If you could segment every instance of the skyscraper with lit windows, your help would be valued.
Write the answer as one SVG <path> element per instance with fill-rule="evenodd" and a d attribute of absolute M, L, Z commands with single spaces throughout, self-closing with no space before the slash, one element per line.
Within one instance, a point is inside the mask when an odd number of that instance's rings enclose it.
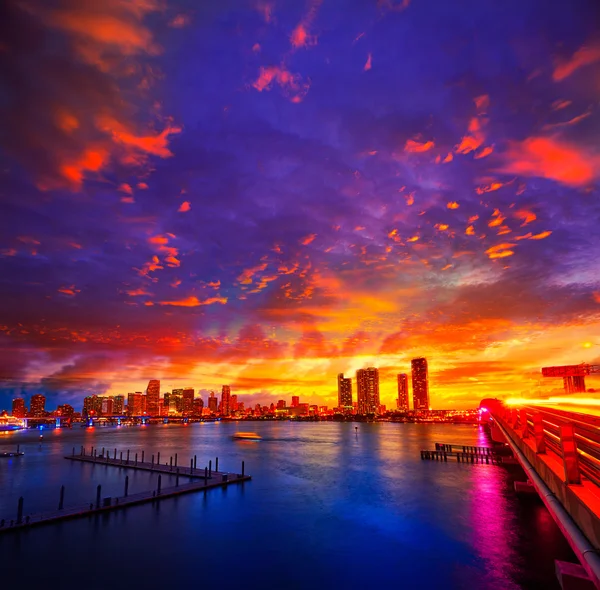
<path fill-rule="evenodd" d="M 155 379 L 149 381 L 146 391 L 146 413 L 151 416 L 159 416 L 160 389 L 160 380 L 153 380 Z"/>
<path fill-rule="evenodd" d="M 221 411 L 223 416 L 230 416 L 230 406 L 231 390 L 229 385 L 222 385 L 221 407 Z"/>
<path fill-rule="evenodd" d="M 413 397 L 413 406 L 415 411 L 422 410 L 429 410 L 429 394 L 428 371 L 428 364 L 426 359 L 422 357 L 416 358 L 411 360 Z"/>
<path fill-rule="evenodd" d="M 30 416 L 35 417 L 43 417 L 45 414 L 45 410 L 46 396 L 39 394 L 35 394 L 31 396 L 30 405 Z"/>
<path fill-rule="evenodd" d="M 356 374 L 358 409 L 358 414 L 364 415 L 369 414 L 374 414 L 378 413 L 380 404 L 379 393 L 379 376 L 378 369 L 373 367 L 358 370 Z"/>
<path fill-rule="evenodd" d="M 338 373 L 338 407 L 343 411 L 352 411 L 352 382 L 351 378 L 345 378 L 343 373 Z"/>
<path fill-rule="evenodd" d="M 401 411 L 405 412 L 409 410 L 409 399 L 408 378 L 407 374 L 403 373 L 404 374 L 398 374 L 397 378 L 398 380 L 398 388 L 397 409 Z"/>

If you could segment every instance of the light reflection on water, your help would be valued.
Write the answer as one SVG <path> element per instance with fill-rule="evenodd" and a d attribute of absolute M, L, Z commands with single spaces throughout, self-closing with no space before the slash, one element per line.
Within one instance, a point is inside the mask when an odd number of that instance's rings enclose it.
<path fill-rule="evenodd" d="M 503 467 L 421 461 L 419 451 L 440 442 L 483 445 L 481 430 L 468 426 L 379 424 L 355 424 L 322 423 L 253 423 L 251 429 L 265 438 L 262 442 L 232 441 L 230 437 L 239 426 L 231 423 L 163 426 L 45 431 L 42 445 L 33 431 L 0 440 L 0 451 L 19 441 L 26 452 L 25 457 L 0 463 L 0 518 L 14 514 L 18 497 L 23 495 L 27 512 L 56 508 L 60 484 L 67 486 L 65 505 L 92 500 L 98 483 L 102 484 L 103 496 L 121 494 L 126 473 L 130 477 L 130 493 L 156 487 L 156 476 L 148 473 L 68 462 L 62 457 L 81 446 L 125 450 L 151 455 L 160 451 L 162 463 L 177 452 L 180 465 L 187 466 L 195 453 L 200 468 L 218 456 L 221 469 L 239 471 L 243 459 L 253 482 L 137 507 L 101 516 L 31 530 L 18 536 L 0 534 L 0 554 L 18 569 L 20 583 L 48 583 L 47 570 L 68 559 L 71 577 L 61 582 L 61 588 L 80 587 L 80 580 L 86 578 L 85 588 L 131 588 L 132 584 L 166 588 L 194 582 L 201 571 L 202 585 L 214 587 L 226 579 L 228 588 L 237 585 L 254 588 L 370 588 L 391 582 L 401 588 L 477 589 L 558 588 L 553 572 L 553 559 L 573 559 L 563 538 L 539 500 L 517 498 L 512 489 L 513 475 Z M 109 562 L 89 576 L 89 563 L 98 557 Z M 37 568 L 27 567 L 35 553 Z"/>

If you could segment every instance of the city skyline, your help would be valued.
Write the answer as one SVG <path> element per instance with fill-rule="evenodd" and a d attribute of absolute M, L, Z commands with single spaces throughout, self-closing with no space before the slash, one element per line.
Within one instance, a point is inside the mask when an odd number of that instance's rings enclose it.
<path fill-rule="evenodd" d="M 12 397 L 44 393 L 52 405 L 71 403 L 87 394 L 132 392 L 154 375 L 176 389 L 199 383 L 216 390 L 228 382 L 236 393 L 274 401 L 290 393 L 332 407 L 338 402 L 334 376 L 377 366 L 381 380 L 380 403 L 396 406 L 396 375 L 407 372 L 410 359 L 422 356 L 429 360 L 430 406 L 467 408 L 486 397 L 536 396 L 562 390 L 562 383 L 541 377 L 541 367 L 600 362 L 600 284 L 596 267 L 600 248 L 598 182 L 600 174 L 598 91 L 600 44 L 594 4 L 576 0 L 574 9 L 537 0 L 492 9 L 492 3 L 470 3 L 468 13 L 451 3 L 389 0 L 358 4 L 344 11 L 334 2 L 152 2 L 46 3 L 38 1 L 9 4 L 4 22 L 12 23 L 1 55 L 0 79 L 7 90 L 2 102 L 0 276 L 0 407 L 10 408 Z M 588 388 L 600 388 L 598 374 L 587 380 Z M 112 24 L 99 31 L 88 26 L 91 21 Z"/>

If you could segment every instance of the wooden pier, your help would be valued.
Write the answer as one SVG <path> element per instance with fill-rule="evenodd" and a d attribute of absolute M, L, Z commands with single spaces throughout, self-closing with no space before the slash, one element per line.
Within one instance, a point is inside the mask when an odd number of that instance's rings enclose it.
<path fill-rule="evenodd" d="M 503 462 L 501 457 L 491 453 L 487 454 L 471 452 L 437 450 L 421 450 L 421 460 L 430 460 L 434 461 L 447 462 L 449 457 L 455 457 L 458 463 L 487 464 L 500 464 Z"/>
<path fill-rule="evenodd" d="M 251 476 L 245 474 L 244 462 L 242 460 L 242 473 L 218 471 L 218 457 L 215 461 L 215 471 L 212 470 L 212 459 L 209 466 L 201 469 L 196 469 L 196 458 L 190 459 L 190 467 L 183 468 L 177 465 L 177 454 L 174 462 L 171 456 L 169 464 L 164 465 L 152 462 L 138 462 L 137 458 L 133 461 L 122 458 L 123 452 L 117 460 L 115 451 L 115 458 L 111 459 L 107 454 L 94 454 L 86 455 L 82 447 L 81 454 L 64 457 L 70 460 L 129 469 L 145 470 L 158 474 L 157 489 L 132 494 L 128 493 L 129 475 L 125 479 L 124 495 L 115 497 L 102 497 L 101 485 L 97 486 L 95 501 L 69 508 L 63 508 L 65 487 L 61 486 L 58 510 L 24 516 L 24 499 L 19 497 L 16 519 L 0 519 L 0 533 L 22 530 L 29 527 L 64 520 L 89 516 L 109 511 L 116 510 L 139 504 L 158 501 L 187 493 L 202 491 L 206 493 L 208 489 L 240 483 L 250 480 Z M 162 488 L 162 474 L 175 477 L 175 486 Z M 178 477 L 185 477 L 196 481 L 180 485 Z"/>

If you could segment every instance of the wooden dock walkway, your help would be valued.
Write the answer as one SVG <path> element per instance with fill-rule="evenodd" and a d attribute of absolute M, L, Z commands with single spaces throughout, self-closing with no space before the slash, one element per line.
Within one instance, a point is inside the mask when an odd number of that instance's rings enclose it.
<path fill-rule="evenodd" d="M 458 463 L 494 464 L 495 465 L 503 463 L 503 458 L 493 453 L 487 454 L 472 452 L 448 451 L 436 449 L 437 450 L 421 450 L 421 460 L 428 460 L 446 462 L 448 461 L 448 457 L 455 457 Z"/>
<path fill-rule="evenodd" d="M 62 508 L 64 493 L 64 485 L 61 491 L 59 509 L 26 516 L 23 510 L 23 498 L 19 499 L 17 518 L 0 520 L 0 534 L 29 528 L 33 526 L 47 524 L 63 520 L 85 517 L 144 503 L 153 502 L 192 492 L 205 491 L 212 488 L 221 487 L 251 480 L 251 476 L 244 474 L 244 462 L 242 462 L 242 473 L 234 473 L 222 471 L 213 471 L 212 466 L 199 469 L 194 468 L 194 460 L 190 461 L 190 467 L 185 468 L 169 464 L 165 465 L 119 459 L 111 459 L 107 455 L 80 455 L 65 456 L 69 460 L 108 466 L 149 471 L 158 474 L 158 484 L 156 489 L 128 495 L 128 475 L 126 478 L 124 495 L 116 497 L 102 497 L 100 484 L 97 488 L 96 501 L 68 508 Z M 162 488 L 162 474 L 175 477 L 176 485 Z M 189 483 L 179 484 L 179 476 L 196 480 Z M 215 463 L 218 467 L 218 458 Z"/>

